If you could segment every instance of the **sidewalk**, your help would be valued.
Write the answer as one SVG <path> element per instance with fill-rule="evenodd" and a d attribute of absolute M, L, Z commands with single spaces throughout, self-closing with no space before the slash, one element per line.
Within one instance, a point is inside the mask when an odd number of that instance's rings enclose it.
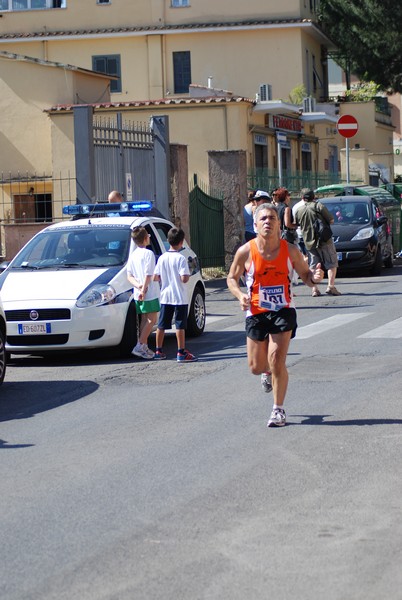
<path fill-rule="evenodd" d="M 211 278 L 213 279 L 204 280 L 204 284 L 206 288 L 211 288 L 220 289 L 227 288 L 226 278 Z"/>

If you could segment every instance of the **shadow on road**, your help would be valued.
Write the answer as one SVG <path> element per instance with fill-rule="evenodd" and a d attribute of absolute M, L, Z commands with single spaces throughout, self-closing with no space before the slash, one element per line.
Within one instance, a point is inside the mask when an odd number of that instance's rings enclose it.
<path fill-rule="evenodd" d="M 315 425 L 338 426 L 365 426 L 402 424 L 402 419 L 358 419 L 326 421 L 324 419 L 333 415 L 288 415 L 291 417 L 300 417 L 305 419 L 298 423 L 292 423 L 288 422 L 288 425 Z"/>
<path fill-rule="evenodd" d="M 93 393 L 99 388 L 98 384 L 92 381 L 76 380 L 68 381 L 53 381 L 19 382 L 3 383 L 1 391 L 0 402 L 0 422 L 30 418 L 40 413 L 51 410 L 80 399 Z"/>

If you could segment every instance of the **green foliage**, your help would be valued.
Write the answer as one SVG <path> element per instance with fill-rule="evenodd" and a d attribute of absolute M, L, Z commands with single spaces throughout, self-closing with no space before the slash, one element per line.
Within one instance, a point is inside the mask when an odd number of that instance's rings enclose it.
<path fill-rule="evenodd" d="M 379 94 L 380 90 L 380 86 L 374 82 L 370 81 L 371 82 L 364 82 L 358 85 L 354 86 L 349 90 L 345 91 L 345 98 L 349 101 L 359 102 L 372 100 Z"/>
<path fill-rule="evenodd" d="M 320 7 L 320 19 L 323 29 L 338 47 L 339 51 L 334 58 L 345 71 L 349 69 L 364 81 L 375 81 L 383 90 L 387 89 L 402 93 L 402 38 L 401 34 L 402 18 L 402 2 L 398 0 L 321 0 Z"/>
<path fill-rule="evenodd" d="M 307 95 L 307 92 L 305 87 L 304 84 L 299 84 L 299 85 L 292 89 L 289 95 L 289 99 L 290 103 L 297 105 L 302 104 L 303 100 Z"/>

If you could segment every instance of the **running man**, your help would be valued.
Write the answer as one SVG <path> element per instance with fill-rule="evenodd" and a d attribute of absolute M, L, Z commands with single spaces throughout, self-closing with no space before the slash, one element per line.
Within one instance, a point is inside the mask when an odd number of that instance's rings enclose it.
<path fill-rule="evenodd" d="M 264 391 L 273 391 L 274 405 L 267 427 L 278 427 L 286 425 L 286 415 L 283 407 L 288 384 L 288 372 L 286 366 L 286 360 L 290 341 L 295 335 L 297 324 L 296 312 L 292 296 L 292 276 L 294 268 L 306 286 L 313 287 L 323 279 L 324 274 L 319 263 L 314 270 L 310 270 L 297 246 L 280 238 L 280 222 L 276 206 L 265 203 L 256 208 L 254 219 L 257 237 L 243 245 L 236 252 L 227 280 L 229 290 L 239 301 L 242 310 L 246 312 L 246 327 L 248 363 L 251 373 L 261 376 L 261 381 Z M 244 274 L 248 293 L 244 292 L 240 286 L 240 279 Z"/>

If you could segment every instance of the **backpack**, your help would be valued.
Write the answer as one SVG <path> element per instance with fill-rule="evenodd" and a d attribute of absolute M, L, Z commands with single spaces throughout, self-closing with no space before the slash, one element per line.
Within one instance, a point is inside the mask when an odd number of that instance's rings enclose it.
<path fill-rule="evenodd" d="M 316 214 L 316 218 L 313 224 L 315 238 L 318 244 L 328 242 L 332 238 L 333 234 L 332 230 L 330 226 L 323 218 L 315 208 L 314 209 Z"/>

